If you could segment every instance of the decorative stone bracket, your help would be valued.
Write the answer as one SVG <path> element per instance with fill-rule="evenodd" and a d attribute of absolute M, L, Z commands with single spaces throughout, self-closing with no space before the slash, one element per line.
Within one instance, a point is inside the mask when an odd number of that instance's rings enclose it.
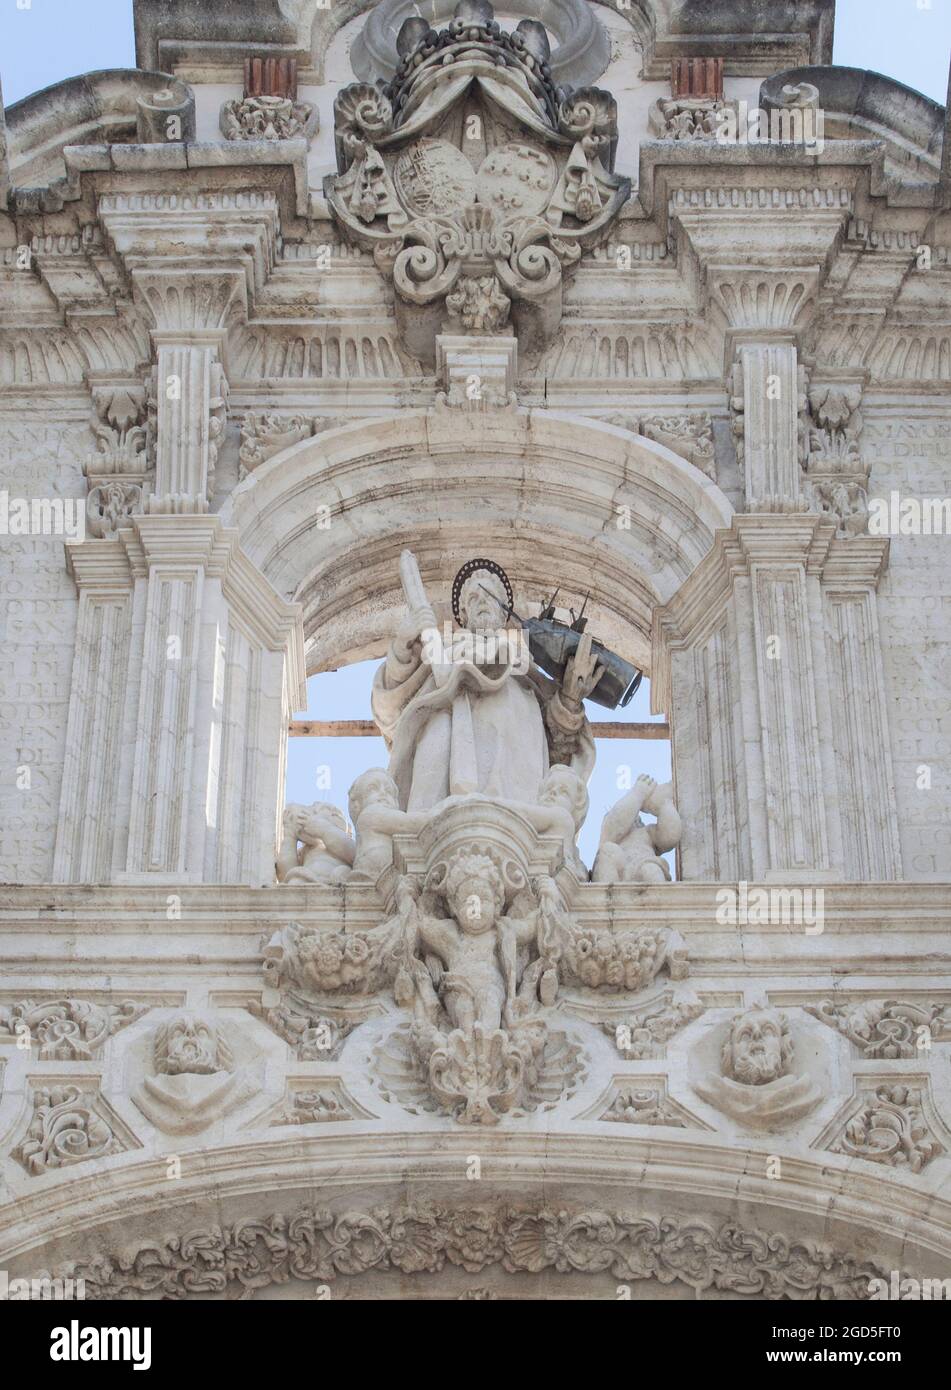
<path fill-rule="evenodd" d="M 620 932 L 578 925 L 568 906 L 578 886 L 564 866 L 564 841 L 558 836 L 541 834 L 510 804 L 473 794 L 436 809 L 419 832 L 393 835 L 394 864 L 383 872 L 378 886 L 392 915 L 372 932 L 329 932 L 293 924 L 279 928 L 265 948 L 263 1007 L 284 1016 L 316 1017 L 334 997 L 388 995 L 410 1014 L 410 1024 L 399 1022 L 373 1054 L 372 1070 L 387 1072 L 387 1093 L 411 1095 L 417 1104 L 449 1114 L 464 1124 L 495 1125 L 503 1114 L 532 1112 L 544 1096 L 556 1100 L 579 1073 L 579 1048 L 569 1035 L 548 1026 L 561 981 L 575 986 L 636 993 L 648 987 L 662 970 L 677 980 L 687 975 L 686 947 L 677 934 L 664 928 Z"/>
<path fill-rule="evenodd" d="M 296 138 L 310 138 L 318 129 L 318 111 L 312 104 L 297 101 L 297 66 L 295 58 L 246 58 L 243 98 L 223 103 L 220 115 L 220 129 L 225 138 L 231 140 L 284 140 Z"/>

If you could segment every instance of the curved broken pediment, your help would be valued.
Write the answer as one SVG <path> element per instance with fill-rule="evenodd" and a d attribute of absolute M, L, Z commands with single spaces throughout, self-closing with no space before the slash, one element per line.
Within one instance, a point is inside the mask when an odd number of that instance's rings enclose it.
<path fill-rule="evenodd" d="M 71 78 L 33 94 L 7 108 L 5 113 L 12 184 L 26 187 L 50 181 L 63 173 L 62 150 L 69 145 L 116 144 L 195 139 L 195 105 L 193 92 L 187 84 L 166 72 L 131 69 L 108 69 Z"/>

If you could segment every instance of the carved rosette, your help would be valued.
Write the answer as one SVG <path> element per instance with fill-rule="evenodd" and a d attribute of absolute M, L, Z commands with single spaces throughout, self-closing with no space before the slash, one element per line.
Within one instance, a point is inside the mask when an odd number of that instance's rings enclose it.
<path fill-rule="evenodd" d="M 617 103 L 601 89 L 556 89 L 551 81 L 547 39 L 541 26 L 524 20 L 512 34 L 500 30 L 487 3 L 474 16 L 463 2 L 448 27 L 436 34 L 423 19 L 408 19 L 400 35 L 401 66 L 386 89 L 353 83 L 335 100 L 335 131 L 339 173 L 326 181 L 325 192 L 333 214 L 347 239 L 373 253 L 378 268 L 393 282 L 400 328 L 411 352 L 432 362 L 437 332 L 497 332 L 508 321 L 542 345 L 560 324 L 563 275 L 587 249 L 604 242 L 631 186 L 612 172 L 617 138 Z"/>

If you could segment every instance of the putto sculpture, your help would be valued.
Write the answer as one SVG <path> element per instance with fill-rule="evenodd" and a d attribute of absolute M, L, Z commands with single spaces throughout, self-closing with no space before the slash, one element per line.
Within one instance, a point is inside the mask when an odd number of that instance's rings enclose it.
<path fill-rule="evenodd" d="M 394 281 L 399 326 L 409 349 L 422 360 L 433 361 L 435 334 L 444 327 L 451 332 L 501 333 L 511 321 L 540 344 L 549 339 L 561 320 L 563 271 L 577 264 L 584 250 L 602 243 L 630 192 L 630 182 L 613 174 L 618 114 L 613 96 L 597 88 L 557 88 L 551 79 L 549 41 L 543 24 L 524 18 L 510 34 L 499 27 L 489 0 L 461 0 L 449 25 L 438 33 L 419 15 L 405 20 L 398 37 L 399 68 L 385 88 L 356 83 L 340 91 L 334 104 L 338 175 L 327 177 L 325 195 L 344 236 L 373 253 L 377 266 Z"/>
<path fill-rule="evenodd" d="M 396 982 L 396 1002 L 413 1010 L 412 1046 L 419 1068 L 427 1075 L 434 1098 L 464 1123 L 494 1123 L 522 1097 L 534 1078 L 547 1033 L 538 1013 L 539 1004 L 552 1004 L 559 986 L 553 956 L 553 925 L 562 905 L 553 881 L 542 877 L 532 885 L 537 905 L 520 915 L 508 903 L 503 875 L 492 856 L 474 847 L 454 852 L 441 885 L 420 904 L 411 883 L 404 879 L 398 891 L 404 925 L 404 958 Z"/>
<path fill-rule="evenodd" d="M 661 856 L 678 845 L 681 837 L 681 820 L 673 801 L 672 784 L 659 784 L 647 774 L 637 777 L 634 788 L 604 816 L 597 856 L 592 871 L 592 881 L 603 883 L 633 882 L 660 883 L 670 880 L 671 874 L 667 863 Z M 656 815 L 653 824 L 644 821 L 641 811 Z"/>
<path fill-rule="evenodd" d="M 333 804 L 317 802 L 308 807 L 294 803 L 287 806 L 283 816 L 284 835 L 276 864 L 279 881 L 289 883 L 340 883 L 349 877 L 355 854 L 355 846 L 342 813 Z"/>

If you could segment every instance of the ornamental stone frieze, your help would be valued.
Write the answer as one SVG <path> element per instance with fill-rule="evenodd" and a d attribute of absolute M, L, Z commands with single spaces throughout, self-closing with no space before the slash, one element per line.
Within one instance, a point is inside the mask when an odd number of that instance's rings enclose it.
<path fill-rule="evenodd" d="M 296 1213 L 190 1230 L 188 1240 L 176 1232 L 94 1262 L 76 1261 L 56 1269 L 57 1278 L 83 1278 L 88 1299 L 188 1298 L 241 1290 L 244 1298 L 272 1284 L 291 1280 L 328 1285 L 381 1270 L 402 1278 L 441 1274 L 440 1291 L 455 1272 L 471 1275 L 503 1269 L 510 1280 L 550 1270 L 563 1277 L 609 1275 L 612 1287 L 619 1281 L 655 1280 L 665 1286 L 682 1282 L 698 1297 L 720 1291 L 730 1295 L 772 1300 L 867 1299 L 876 1281 L 888 1285 L 888 1269 L 861 1255 L 823 1243 L 747 1227 L 610 1209 L 520 1205 L 455 1206 L 428 1201 L 338 1212 L 302 1207 Z M 500 1296 L 482 1289 L 481 1297 Z M 475 1297 L 471 1289 L 456 1296 Z"/>
<path fill-rule="evenodd" d="M 343 236 L 373 253 L 377 267 L 393 282 L 398 322 L 407 347 L 423 361 L 433 362 L 438 331 L 497 333 L 510 324 L 527 348 L 546 345 L 561 322 L 564 276 L 588 250 L 606 239 L 631 186 L 613 172 L 618 133 L 616 101 L 600 88 L 557 88 L 551 78 L 549 38 L 540 22 L 523 19 L 511 34 L 499 28 L 489 0 L 461 0 L 448 27 L 437 32 L 422 17 L 407 18 L 398 35 L 399 67 L 386 87 L 356 84 L 340 91 L 334 103 L 338 174 L 326 180 L 326 197 Z"/>

